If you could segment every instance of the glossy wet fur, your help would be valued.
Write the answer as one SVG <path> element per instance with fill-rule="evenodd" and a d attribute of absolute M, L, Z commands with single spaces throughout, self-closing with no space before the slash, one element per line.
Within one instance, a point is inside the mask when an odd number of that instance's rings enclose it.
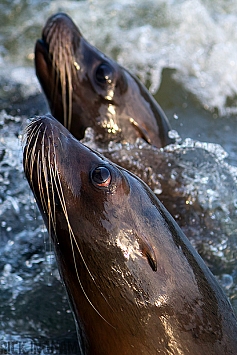
<path fill-rule="evenodd" d="M 194 355 L 220 355 L 237 353 L 237 324 L 230 305 L 214 278 L 174 221 L 147 186 L 132 174 L 108 161 L 73 138 L 68 131 L 50 116 L 35 120 L 27 129 L 24 153 L 24 165 L 26 176 L 33 191 L 45 222 L 53 239 L 59 267 L 77 320 L 83 353 L 93 355 L 175 354 Z"/>
<path fill-rule="evenodd" d="M 126 70 L 86 41 L 70 18 L 65 14 L 57 14 L 48 19 L 42 33 L 42 39 L 37 41 L 35 49 L 35 61 L 36 73 L 48 101 L 52 114 L 63 124 L 67 127 L 76 138 L 80 139 L 84 137 L 86 127 L 93 127 L 97 135 L 97 140 L 107 144 L 110 140 L 134 142 L 137 137 L 142 137 L 148 142 L 160 148 L 174 141 L 167 136 L 170 129 L 168 121 L 163 111 L 142 83 Z"/>

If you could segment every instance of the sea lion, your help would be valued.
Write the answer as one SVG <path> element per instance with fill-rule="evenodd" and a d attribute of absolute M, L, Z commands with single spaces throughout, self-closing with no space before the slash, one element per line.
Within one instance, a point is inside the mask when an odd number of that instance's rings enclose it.
<path fill-rule="evenodd" d="M 74 138 L 69 131 L 51 116 L 47 115 L 33 120 L 26 130 L 23 165 L 25 173 L 53 242 L 62 278 L 65 284 L 76 320 L 82 353 L 88 355 L 132 355 L 136 354 L 163 355 L 210 355 L 237 354 L 237 322 L 229 302 L 214 277 L 171 216 L 144 182 L 131 173 L 109 161 Z"/>
<path fill-rule="evenodd" d="M 171 128 L 165 113 L 142 83 L 127 70 L 86 41 L 70 17 L 63 13 L 58 13 L 48 19 L 43 29 L 42 38 L 36 42 L 35 51 L 35 63 L 36 73 L 47 99 L 53 116 L 61 122 L 78 140 L 83 139 L 86 127 L 92 127 L 96 131 L 98 140 L 107 143 L 112 140 L 133 143 L 137 137 L 142 137 L 148 142 L 158 147 L 162 147 L 173 142 L 169 135 Z"/>

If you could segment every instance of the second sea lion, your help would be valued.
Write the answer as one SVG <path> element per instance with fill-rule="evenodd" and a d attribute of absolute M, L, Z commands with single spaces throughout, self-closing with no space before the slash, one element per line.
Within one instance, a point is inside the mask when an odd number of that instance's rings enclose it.
<path fill-rule="evenodd" d="M 24 167 L 25 173 L 53 242 L 60 271 L 65 284 L 76 320 L 82 353 L 88 355 L 132 355 L 136 354 L 163 355 L 237 355 L 237 323 L 229 302 L 214 277 L 171 216 L 144 182 L 131 173 L 109 161 L 77 140 L 57 121 L 51 116 L 47 115 L 34 120 L 27 128 L 24 152 Z"/>
<path fill-rule="evenodd" d="M 162 109 L 142 83 L 127 70 L 86 41 L 79 30 L 70 17 L 62 13 L 58 13 L 48 19 L 43 29 L 42 38 L 36 42 L 35 51 L 35 61 L 36 73 L 48 101 L 53 116 L 61 122 L 78 140 L 83 139 L 86 127 L 92 127 L 96 131 L 98 140 L 107 143 L 112 140 L 133 143 L 137 137 L 141 137 L 151 144 L 159 148 L 174 142 L 168 135 L 171 128 L 167 118 Z"/>

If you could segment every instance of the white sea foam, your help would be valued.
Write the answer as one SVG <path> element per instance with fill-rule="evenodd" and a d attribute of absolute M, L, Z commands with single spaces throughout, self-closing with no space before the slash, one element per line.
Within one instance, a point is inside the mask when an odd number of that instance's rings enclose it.
<path fill-rule="evenodd" d="M 5 72 L 8 58 L 8 51 L 18 61 L 25 61 L 26 65 L 33 58 L 34 44 L 37 37 L 40 37 L 41 30 L 47 17 L 59 11 L 67 12 L 80 28 L 85 37 L 100 49 L 140 76 L 145 83 L 149 79 L 151 92 L 156 92 L 160 85 L 163 68 L 170 68 L 175 69 L 174 78 L 183 85 L 186 90 L 194 94 L 206 109 L 218 108 L 220 114 L 233 113 L 237 111 L 234 101 L 226 103 L 228 98 L 236 98 L 237 88 L 237 33 L 236 29 L 237 17 L 237 1 L 228 0 L 125 0 L 58 1 L 45 1 L 43 7 L 40 1 L 34 1 L 28 9 L 24 8 L 5 28 L 5 40 L 0 52 L 0 72 Z M 12 13 L 16 12 L 13 4 Z M 14 26 L 18 26 L 17 30 Z"/>
<path fill-rule="evenodd" d="M 161 80 L 161 75 L 164 68 L 176 69 L 174 76 L 186 89 L 196 95 L 204 107 L 211 110 L 215 107 L 219 109 L 220 114 L 237 113 L 234 104 L 230 108 L 226 104 L 227 98 L 235 96 L 237 91 L 237 33 L 236 29 L 237 15 L 237 3 L 229 0 L 209 1 L 194 0 L 172 1 L 156 0 L 118 1 L 114 2 L 103 0 L 103 6 L 99 0 L 86 3 L 79 3 L 82 11 L 71 11 L 68 6 L 68 11 L 82 30 L 85 37 L 108 54 L 113 56 L 122 64 L 140 76 L 145 83 L 149 79 L 151 83 L 150 90 L 154 93 L 159 87 Z M 88 7 L 86 12 L 84 6 Z"/>

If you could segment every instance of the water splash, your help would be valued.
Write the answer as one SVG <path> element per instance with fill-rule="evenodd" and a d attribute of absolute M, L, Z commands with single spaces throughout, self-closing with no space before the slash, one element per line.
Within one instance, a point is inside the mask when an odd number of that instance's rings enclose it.
<path fill-rule="evenodd" d="M 0 327 L 4 330 L 1 340 L 8 334 L 20 334 L 24 337 L 28 335 L 39 336 L 53 336 L 61 331 L 66 333 L 70 328 L 74 330 L 74 323 L 72 317 L 68 312 L 68 305 L 64 290 L 62 287 L 52 249 L 48 241 L 47 233 L 33 197 L 23 173 L 21 136 L 23 127 L 28 121 L 25 117 L 7 115 L 5 111 L 0 111 L 0 118 L 0 234 L 0 305 L 1 310 Z M 38 309 L 34 309 L 36 304 L 40 305 Z M 56 313 L 60 307 L 60 313 Z"/>
<path fill-rule="evenodd" d="M 108 0 L 77 1 L 32 1 L 3 1 L 1 5 L 2 21 L 0 27 L 1 44 L 0 48 L 1 106 L 9 110 L 11 106 L 16 106 L 17 116 L 7 115 L 5 111 L 0 112 L 0 275 L 4 287 L 0 289 L 1 297 L 0 329 L 6 329 L 1 334 L 1 340 L 8 333 L 28 334 L 49 336 L 66 332 L 75 326 L 67 320 L 68 306 L 59 282 L 54 262 L 51 258 L 50 246 L 45 246 L 47 237 L 35 203 L 22 172 L 20 135 L 27 121 L 23 114 L 19 115 L 22 102 L 29 97 L 27 116 L 35 103 L 31 96 L 39 93 L 39 86 L 34 76 L 33 55 L 35 40 L 40 37 L 42 27 L 47 17 L 58 11 L 65 11 L 72 17 L 88 40 L 141 78 L 153 93 L 159 88 L 165 68 L 173 69 L 172 78 L 186 94 L 192 92 L 205 109 L 212 111 L 217 108 L 222 115 L 236 113 L 237 70 L 236 39 L 237 2 L 229 0 L 188 0 L 180 1 L 150 0 L 145 2 L 141 0 L 117 0 L 112 2 Z M 219 146 L 187 139 L 163 150 L 158 150 L 139 139 L 134 145 L 110 144 L 108 148 L 100 151 L 113 160 L 133 171 L 146 181 L 173 214 L 219 279 L 237 311 L 237 270 L 236 183 L 236 168 L 226 163 L 226 152 Z M 87 144 L 99 149 L 93 141 L 93 132 L 87 131 Z M 45 114 L 45 108 L 40 100 L 38 111 Z M 174 96 L 175 92 L 169 86 L 169 95 Z M 179 100 L 178 105 L 188 105 L 186 98 L 184 103 Z M 35 310 L 35 304 L 42 305 L 41 310 Z M 12 282 L 7 283 L 7 277 L 12 277 Z M 14 282 L 19 284 L 14 291 Z M 191 116 L 190 121 L 196 126 Z"/>
<path fill-rule="evenodd" d="M 89 41 L 103 51 L 114 58 L 141 78 L 143 82 L 148 84 L 152 93 L 156 92 L 161 84 L 163 68 L 174 69 L 173 78 L 189 92 L 193 93 L 205 108 L 212 111 L 217 108 L 221 115 L 236 114 L 237 74 L 236 24 L 237 18 L 237 6 L 235 2 L 223 0 L 213 1 L 190 0 L 178 1 L 150 0 L 124 1 L 94 0 L 89 2 L 61 1 L 36 1 L 29 3 L 25 2 L 21 5 L 17 2 L 3 6 L 3 22 L 1 28 L 2 46 L 0 50 L 0 74 L 7 77 L 11 71 L 5 72 L 9 66 L 9 62 L 15 64 L 19 67 L 33 65 L 33 51 L 35 40 L 40 37 L 42 27 L 46 18 L 55 13 L 61 11 L 67 12 L 75 21 Z"/>

